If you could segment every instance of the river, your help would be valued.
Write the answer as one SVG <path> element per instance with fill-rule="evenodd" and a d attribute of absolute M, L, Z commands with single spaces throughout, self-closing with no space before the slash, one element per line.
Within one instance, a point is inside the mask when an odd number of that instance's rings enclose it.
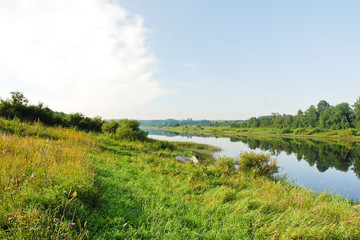
<path fill-rule="evenodd" d="M 301 139 L 297 138 L 265 137 L 238 136 L 235 138 L 217 137 L 204 135 L 182 134 L 160 130 L 152 130 L 146 129 L 149 133 L 150 138 L 169 141 L 188 142 L 203 143 L 219 147 L 223 150 L 214 154 L 214 157 L 224 156 L 237 157 L 242 151 L 249 151 L 269 153 L 273 155 L 277 160 L 280 170 L 279 175 L 285 175 L 294 184 L 302 185 L 319 192 L 326 191 L 336 194 L 340 194 L 352 200 L 360 200 L 360 145 L 357 143 L 349 142 L 343 143 L 329 140 Z"/>

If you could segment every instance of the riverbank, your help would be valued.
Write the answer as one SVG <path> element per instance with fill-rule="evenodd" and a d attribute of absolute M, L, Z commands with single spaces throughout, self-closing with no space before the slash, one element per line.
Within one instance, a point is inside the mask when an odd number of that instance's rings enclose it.
<path fill-rule="evenodd" d="M 142 141 L 131 141 L 117 140 L 108 135 L 88 134 L 70 129 L 45 127 L 38 123 L 30 124 L 0 119 L 0 151 L 1 155 L 0 168 L 0 238 L 5 239 L 166 239 L 343 239 L 360 239 L 360 210 L 359 203 L 326 193 L 317 194 L 307 189 L 292 185 L 288 182 L 257 175 L 255 171 L 240 171 L 233 166 L 236 159 L 224 158 L 214 163 L 210 156 L 215 149 L 208 146 L 189 143 L 174 143 L 152 140 Z M 184 164 L 175 159 L 177 155 L 191 157 L 195 154 L 202 164 Z"/>
<path fill-rule="evenodd" d="M 360 132 L 354 129 L 336 130 L 312 129 L 289 129 L 267 128 L 233 128 L 229 126 L 223 126 L 219 127 L 211 126 L 213 127 L 203 126 L 175 126 L 173 127 L 146 127 L 149 129 L 156 129 L 188 134 L 202 135 L 217 136 L 222 137 L 245 136 L 259 136 L 272 137 L 305 138 L 311 138 L 332 139 L 346 141 L 360 141 Z"/>

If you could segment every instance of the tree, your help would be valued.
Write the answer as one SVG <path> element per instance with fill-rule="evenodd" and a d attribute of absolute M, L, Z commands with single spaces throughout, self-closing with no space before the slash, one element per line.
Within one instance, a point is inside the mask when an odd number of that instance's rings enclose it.
<path fill-rule="evenodd" d="M 336 129 L 343 129 L 347 128 L 352 127 L 352 123 L 354 115 L 354 113 L 352 109 L 350 108 L 349 104 L 344 102 L 344 103 L 337 104 L 334 108 L 333 114 L 331 117 L 333 124 L 336 125 Z"/>
<path fill-rule="evenodd" d="M 355 123 L 357 128 L 360 128 L 360 96 L 355 102 L 353 105 L 354 111 Z"/>
<path fill-rule="evenodd" d="M 330 105 L 327 101 L 323 100 L 321 100 L 317 105 L 317 111 L 319 115 L 326 110 L 326 109 L 330 107 Z"/>
<path fill-rule="evenodd" d="M 29 102 L 27 98 L 23 95 L 23 93 L 16 91 L 12 92 L 11 93 L 11 99 L 10 103 L 14 105 L 27 105 L 28 101 Z"/>
<path fill-rule="evenodd" d="M 301 109 L 299 109 L 296 116 L 295 117 L 293 125 L 297 128 L 305 126 L 304 117 L 304 115 Z"/>
<path fill-rule="evenodd" d="M 318 117 L 317 112 L 315 108 L 315 106 L 311 105 L 307 110 L 305 113 L 305 117 L 306 119 L 307 125 L 312 127 L 316 127 L 318 122 Z"/>

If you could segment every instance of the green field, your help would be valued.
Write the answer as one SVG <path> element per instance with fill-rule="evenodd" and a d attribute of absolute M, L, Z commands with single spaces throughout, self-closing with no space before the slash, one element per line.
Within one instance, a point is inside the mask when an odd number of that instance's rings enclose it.
<path fill-rule="evenodd" d="M 215 148 L 209 146 L 190 143 L 172 143 L 147 139 L 143 141 L 117 140 L 110 134 L 85 133 L 72 129 L 47 127 L 37 123 L 23 123 L 18 120 L 0 120 L 0 239 L 7 239 L 360 239 L 360 204 L 326 193 L 318 194 L 306 189 L 292 185 L 285 180 L 275 179 L 255 167 L 251 167 L 252 160 L 265 159 L 258 155 L 249 153 L 236 159 L 224 158 L 214 162 L 210 157 Z M 176 161 L 176 155 L 192 157 L 196 155 L 202 164 L 187 164 Z M 234 162 L 247 159 L 248 168 L 235 169 Z"/>

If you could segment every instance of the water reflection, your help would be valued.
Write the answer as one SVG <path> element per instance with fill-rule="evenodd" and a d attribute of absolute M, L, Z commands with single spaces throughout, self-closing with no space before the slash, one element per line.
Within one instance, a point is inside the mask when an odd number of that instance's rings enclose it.
<path fill-rule="evenodd" d="M 214 154 L 215 158 L 219 156 L 224 156 L 237 157 L 241 151 L 250 151 L 271 153 L 276 156 L 280 170 L 280 175 L 285 174 L 289 180 L 297 184 L 306 186 L 316 191 L 322 191 L 326 190 L 337 194 L 341 194 L 351 199 L 356 200 L 360 200 L 360 186 L 359 182 L 360 176 L 360 147 L 359 143 L 351 142 L 343 142 L 331 140 L 321 139 L 289 138 L 251 136 L 221 137 L 190 134 L 182 134 L 160 130 L 147 130 L 150 137 L 162 140 L 175 141 L 187 141 L 212 145 L 217 146 L 223 150 Z"/>
<path fill-rule="evenodd" d="M 247 144 L 250 149 L 260 149 L 265 151 L 269 151 L 275 155 L 279 155 L 282 151 L 289 155 L 294 154 L 299 162 L 301 160 L 306 160 L 310 166 L 315 166 L 321 172 L 325 172 L 330 168 L 334 168 L 341 171 L 346 172 L 350 170 L 353 170 L 357 177 L 360 178 L 360 148 L 359 144 L 352 142 L 337 143 L 329 140 L 289 138 L 272 137 L 274 138 L 267 137 L 240 136 L 231 138 L 230 141 L 235 142 L 241 142 Z"/>

